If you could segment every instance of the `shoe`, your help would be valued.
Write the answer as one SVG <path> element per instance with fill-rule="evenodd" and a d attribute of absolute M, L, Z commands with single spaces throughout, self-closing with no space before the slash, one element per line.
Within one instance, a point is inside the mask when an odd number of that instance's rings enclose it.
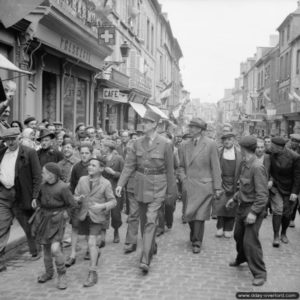
<path fill-rule="evenodd" d="M 125 244 L 124 249 L 124 253 L 127 254 L 131 253 L 132 252 L 136 251 L 137 245 L 135 244 Z"/>
<path fill-rule="evenodd" d="M 274 246 L 272 247 L 278 248 L 280 246 L 280 242 L 279 237 L 275 237 L 272 244 Z"/>
<path fill-rule="evenodd" d="M 162 229 L 158 229 L 156 233 L 156 237 L 158 237 L 164 234 L 164 231 Z"/>
<path fill-rule="evenodd" d="M 86 281 L 84 282 L 83 287 L 89 287 L 93 286 L 98 282 L 98 278 L 97 273 L 96 271 L 89 271 L 88 276 Z"/>
<path fill-rule="evenodd" d="M 228 239 L 230 239 L 232 236 L 232 232 L 230 231 L 224 231 L 224 237 Z"/>
<path fill-rule="evenodd" d="M 119 243 L 120 241 L 119 233 L 118 230 L 115 230 L 114 232 L 114 236 L 113 243 Z"/>
<path fill-rule="evenodd" d="M 53 277 L 53 275 L 49 275 L 45 273 L 41 275 L 38 277 L 38 283 L 44 283 L 52 279 Z"/>
<path fill-rule="evenodd" d="M 237 267 L 242 263 L 240 263 L 235 260 L 229 263 L 230 268 L 231 267 Z"/>
<path fill-rule="evenodd" d="M 7 269 L 6 265 L 2 262 L 0 264 L 0 273 L 6 271 Z"/>
<path fill-rule="evenodd" d="M 261 286 L 265 283 L 266 279 L 264 278 L 254 278 L 252 282 L 252 285 L 255 286 Z"/>
<path fill-rule="evenodd" d="M 104 242 L 106 241 L 101 240 L 101 241 L 98 247 L 100 248 L 98 249 L 104 248 L 106 243 Z"/>
<path fill-rule="evenodd" d="M 76 263 L 76 258 L 70 257 L 68 257 L 65 263 L 65 265 L 67 268 L 70 267 Z"/>
<path fill-rule="evenodd" d="M 286 234 L 282 234 L 281 237 L 281 241 L 286 244 L 290 243 L 289 242 L 288 238 L 287 238 Z"/>
<path fill-rule="evenodd" d="M 139 267 L 144 273 L 148 273 L 150 268 L 150 266 L 149 265 L 144 263 L 140 263 Z"/>
<path fill-rule="evenodd" d="M 38 253 L 32 254 L 31 258 L 29 259 L 32 261 L 36 261 L 40 259 L 41 258 L 41 254 L 39 251 Z"/>
<path fill-rule="evenodd" d="M 214 235 L 219 238 L 223 237 L 223 229 L 221 228 L 222 229 L 217 229 L 217 233 Z"/>
<path fill-rule="evenodd" d="M 295 226 L 295 222 L 291 220 L 289 224 L 289 227 L 294 228 Z"/>
<path fill-rule="evenodd" d="M 90 260 L 90 257 L 89 250 L 87 250 L 84 257 L 84 260 Z"/>
<path fill-rule="evenodd" d="M 201 247 L 199 246 L 194 245 L 193 248 L 193 253 L 196 254 L 200 253 L 201 251 Z"/>
<path fill-rule="evenodd" d="M 63 290 L 67 288 L 67 282 L 66 273 L 62 273 L 64 274 L 58 274 L 57 284 L 57 288 L 61 290 Z"/>

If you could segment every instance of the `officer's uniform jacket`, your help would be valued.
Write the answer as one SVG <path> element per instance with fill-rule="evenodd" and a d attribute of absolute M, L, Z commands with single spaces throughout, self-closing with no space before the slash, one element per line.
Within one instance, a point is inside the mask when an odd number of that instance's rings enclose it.
<path fill-rule="evenodd" d="M 134 193 L 137 201 L 147 203 L 152 202 L 158 199 L 164 199 L 166 195 L 176 195 L 176 182 L 174 174 L 174 163 L 172 147 L 171 143 L 165 138 L 157 134 L 149 147 L 149 140 L 145 135 L 134 142 L 130 151 L 128 151 L 125 162 L 124 168 L 118 182 L 118 186 L 125 186 L 131 174 L 136 171 L 134 183 Z"/>

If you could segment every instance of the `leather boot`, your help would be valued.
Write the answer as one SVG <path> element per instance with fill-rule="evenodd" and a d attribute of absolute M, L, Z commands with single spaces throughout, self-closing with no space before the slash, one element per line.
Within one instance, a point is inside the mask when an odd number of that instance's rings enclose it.
<path fill-rule="evenodd" d="M 95 271 L 89 271 L 87 279 L 83 285 L 83 287 L 89 287 L 93 286 L 97 283 L 98 279 L 97 272 Z"/>
<path fill-rule="evenodd" d="M 61 290 L 63 290 L 67 288 L 67 282 L 66 273 L 61 273 L 63 274 L 58 274 L 57 284 L 57 288 Z"/>

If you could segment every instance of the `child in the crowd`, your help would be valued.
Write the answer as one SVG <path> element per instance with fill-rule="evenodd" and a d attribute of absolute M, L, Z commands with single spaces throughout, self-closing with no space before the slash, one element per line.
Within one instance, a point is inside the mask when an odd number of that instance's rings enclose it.
<path fill-rule="evenodd" d="M 67 183 L 64 183 L 61 179 L 61 171 L 59 167 L 56 163 L 50 162 L 44 165 L 42 172 L 43 183 L 38 201 L 33 200 L 32 206 L 38 209 L 32 228 L 33 232 L 37 240 L 43 247 L 44 257 L 45 273 L 38 277 L 38 283 L 44 283 L 52 278 L 54 274 L 53 261 L 52 256 L 54 257 L 58 276 L 57 287 L 59 289 L 67 289 L 67 287 L 65 260 L 62 252 L 61 245 L 64 234 L 66 221 L 68 217 L 69 210 L 76 206 L 71 192 Z"/>
<path fill-rule="evenodd" d="M 88 236 L 88 245 L 90 256 L 90 266 L 88 276 L 83 286 L 86 287 L 90 287 L 96 284 L 98 280 L 97 275 L 97 266 L 100 255 L 100 250 L 97 246 L 97 236 L 99 236 L 106 225 L 106 212 L 115 207 L 117 203 L 110 182 L 101 175 L 106 165 L 105 161 L 101 158 L 91 158 L 88 167 L 88 176 L 82 176 L 79 180 L 78 184 L 75 190 L 74 199 L 82 204 L 79 213 L 79 234 Z"/>

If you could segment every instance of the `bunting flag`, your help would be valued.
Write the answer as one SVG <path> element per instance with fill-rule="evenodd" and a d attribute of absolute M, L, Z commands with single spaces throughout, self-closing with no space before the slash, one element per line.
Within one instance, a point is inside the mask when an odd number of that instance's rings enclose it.
<path fill-rule="evenodd" d="M 161 100 L 165 98 L 167 98 L 171 95 L 172 87 L 172 82 L 170 82 L 161 92 L 159 96 L 160 101 Z"/>

